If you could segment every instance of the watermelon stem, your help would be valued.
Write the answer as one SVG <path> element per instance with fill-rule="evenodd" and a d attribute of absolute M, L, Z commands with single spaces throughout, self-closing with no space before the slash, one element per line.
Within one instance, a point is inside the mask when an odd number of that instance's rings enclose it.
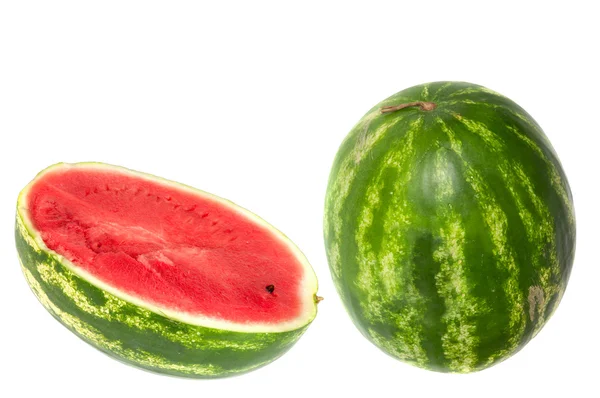
<path fill-rule="evenodd" d="M 322 301 L 324 300 L 324 298 L 320 296 L 315 295 L 314 298 L 315 296 L 315 303 L 317 303 L 317 304 Z"/>
<path fill-rule="evenodd" d="M 409 107 L 419 106 L 421 110 L 426 111 L 430 111 L 436 108 L 437 106 L 435 103 L 431 102 L 417 101 L 412 102 L 391 106 L 381 107 L 381 113 L 388 113 L 403 109 Z"/>

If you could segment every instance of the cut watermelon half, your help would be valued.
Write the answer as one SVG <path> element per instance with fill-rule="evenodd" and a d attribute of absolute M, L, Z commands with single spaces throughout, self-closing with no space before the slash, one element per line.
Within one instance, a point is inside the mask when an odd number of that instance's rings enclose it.
<path fill-rule="evenodd" d="M 96 163 L 57 164 L 43 171 L 22 191 L 18 201 L 17 244 L 26 276 L 37 296 L 56 317 L 82 337 L 102 349 L 119 357 L 124 356 L 97 340 L 111 340 L 121 347 L 129 345 L 123 336 L 98 329 L 93 318 L 103 318 L 102 306 L 107 297 L 123 301 L 127 308 L 164 317 L 166 323 L 175 322 L 191 327 L 190 334 L 212 330 L 224 335 L 228 332 L 242 334 L 248 338 L 249 347 L 243 347 L 243 339 L 237 335 L 235 345 L 228 348 L 246 353 L 259 335 L 274 343 L 273 334 L 281 337 L 292 331 L 295 338 L 285 337 L 285 342 L 293 342 L 316 315 L 317 281 L 311 266 L 297 247 L 279 231 L 254 214 L 226 200 L 196 189 L 153 176 L 119 167 Z M 213 350 L 202 347 L 192 365 L 207 364 L 206 357 L 215 356 Z M 255 367 L 273 360 L 261 351 Z M 280 341 L 277 350 L 270 350 L 275 358 L 289 347 Z M 86 338 L 84 322 L 101 338 Z M 151 330 L 153 339 L 169 327 L 160 325 Z M 106 319 L 120 318 L 111 313 L 116 308 L 105 308 Z M 170 342 L 179 342 L 172 334 L 162 334 Z M 147 366 L 130 359 L 134 364 L 160 371 L 160 367 Z M 236 366 L 232 365 L 224 373 L 237 373 Z M 227 349 L 227 339 L 215 338 Z M 75 279 L 86 283 L 82 284 L 68 282 Z M 91 297 L 100 294 L 103 300 Z M 124 321 L 128 328 L 136 327 Z"/>

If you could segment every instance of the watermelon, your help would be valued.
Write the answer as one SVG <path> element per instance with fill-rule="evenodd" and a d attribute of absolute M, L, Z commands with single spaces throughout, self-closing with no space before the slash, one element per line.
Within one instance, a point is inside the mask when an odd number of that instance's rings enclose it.
<path fill-rule="evenodd" d="M 341 144 L 332 168 L 327 189 L 324 222 L 325 245 L 333 280 L 351 318 L 363 335 L 387 354 L 416 366 L 437 371 L 463 373 L 485 369 L 516 353 L 537 334 L 557 308 L 567 285 L 575 253 L 575 219 L 570 188 L 556 153 L 540 127 L 527 112 L 511 100 L 482 86 L 461 82 L 436 82 L 408 88 L 374 106 L 355 126 Z"/>
<path fill-rule="evenodd" d="M 43 171 L 22 191 L 18 199 L 16 223 L 16 244 L 23 272 L 30 287 L 44 307 L 61 323 L 85 341 L 120 361 L 155 372 L 179 376 L 204 378 L 234 375 L 255 369 L 272 361 L 287 351 L 305 331 L 316 315 L 317 281 L 313 270 L 300 250 L 279 231 L 248 211 L 214 195 L 150 175 L 100 163 L 56 164 Z"/>

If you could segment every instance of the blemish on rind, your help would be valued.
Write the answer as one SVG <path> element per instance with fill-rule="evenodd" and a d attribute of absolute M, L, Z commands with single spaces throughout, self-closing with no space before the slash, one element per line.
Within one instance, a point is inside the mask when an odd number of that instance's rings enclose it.
<path fill-rule="evenodd" d="M 536 313 L 540 316 L 543 316 L 543 311 L 539 311 L 545 307 L 545 300 L 544 293 L 543 289 L 539 286 L 534 285 L 529 288 L 528 302 L 529 304 L 529 313 L 530 321 L 534 321 Z"/>

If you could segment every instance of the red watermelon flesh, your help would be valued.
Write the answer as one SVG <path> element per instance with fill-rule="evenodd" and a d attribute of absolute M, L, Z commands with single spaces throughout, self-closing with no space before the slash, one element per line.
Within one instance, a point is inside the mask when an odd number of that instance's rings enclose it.
<path fill-rule="evenodd" d="M 56 167 L 37 180 L 29 189 L 27 200 L 32 226 L 38 230 L 45 245 L 71 262 L 76 269 L 126 296 L 160 309 L 166 309 L 192 317 L 206 318 L 241 324 L 275 324 L 292 322 L 306 312 L 305 284 L 308 279 L 304 257 L 283 235 L 254 215 L 218 197 L 164 180 L 118 168 L 90 167 Z"/>

